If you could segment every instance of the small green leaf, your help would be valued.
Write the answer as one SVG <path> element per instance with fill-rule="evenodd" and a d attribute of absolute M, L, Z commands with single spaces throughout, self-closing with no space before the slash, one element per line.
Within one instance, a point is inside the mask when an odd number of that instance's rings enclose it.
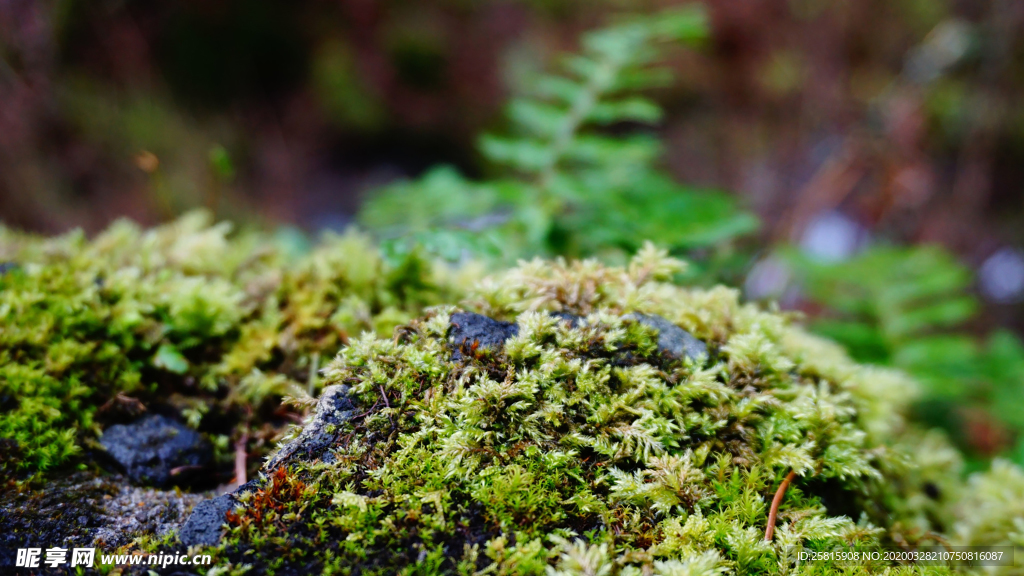
<path fill-rule="evenodd" d="M 544 137 L 554 137 L 562 127 L 567 117 L 567 112 L 561 108 L 532 100 L 518 99 L 513 101 L 509 107 L 509 116 L 512 121 L 518 124 L 528 133 Z"/>
<path fill-rule="evenodd" d="M 153 366 L 178 374 L 184 374 L 189 369 L 189 362 L 174 346 L 165 343 L 160 346 L 153 358 Z"/>
<path fill-rule="evenodd" d="M 662 111 L 660 107 L 649 99 L 641 97 L 631 97 L 622 100 L 606 102 L 595 105 L 588 116 L 588 120 L 601 124 L 610 124 L 616 122 L 632 121 L 652 124 L 662 120 Z"/>
<path fill-rule="evenodd" d="M 529 172 L 539 170 L 550 164 L 554 158 L 554 151 L 544 142 L 524 139 L 519 140 L 504 138 L 490 135 L 486 135 L 480 139 L 480 148 L 484 155 L 494 162 L 507 164 L 516 169 Z"/>

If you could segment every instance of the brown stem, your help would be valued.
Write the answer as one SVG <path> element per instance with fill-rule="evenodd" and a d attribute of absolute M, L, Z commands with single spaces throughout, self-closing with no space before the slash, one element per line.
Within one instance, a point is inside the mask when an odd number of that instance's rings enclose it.
<path fill-rule="evenodd" d="M 361 414 L 352 417 L 353 420 L 363 417 L 369 414 L 375 409 L 376 409 L 379 404 L 378 400 L 369 410 Z"/>
<path fill-rule="evenodd" d="M 390 411 L 390 404 L 388 398 L 384 389 L 381 384 L 380 390 L 384 400 L 386 406 Z M 395 427 L 395 422 L 392 414 L 388 415 L 393 428 Z"/>
<path fill-rule="evenodd" d="M 786 490 L 789 485 L 796 476 L 796 472 L 792 469 L 786 476 L 780 485 L 775 494 L 770 508 L 767 525 L 765 533 L 765 541 L 771 541 L 773 538 L 778 509 L 784 496 Z"/>
<path fill-rule="evenodd" d="M 235 443 L 235 469 L 236 483 L 240 486 L 247 482 L 247 455 L 246 448 L 249 437 L 248 433 L 244 433 Z"/>
<path fill-rule="evenodd" d="M 168 473 L 172 476 L 177 476 L 181 474 L 186 472 L 190 472 L 196 470 L 200 470 L 204 467 L 196 465 L 185 465 L 173 468 Z"/>

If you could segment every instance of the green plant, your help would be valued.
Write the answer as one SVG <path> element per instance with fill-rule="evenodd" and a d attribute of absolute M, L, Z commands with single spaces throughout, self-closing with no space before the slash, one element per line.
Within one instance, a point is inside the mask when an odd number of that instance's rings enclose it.
<path fill-rule="evenodd" d="M 526 91 L 508 104 L 509 136 L 484 135 L 479 146 L 484 157 L 491 162 L 499 176 L 480 182 L 469 181 L 451 167 L 436 168 L 418 180 L 391 185 L 371 197 L 358 216 L 362 224 L 405 245 L 412 239 L 454 259 L 469 251 L 509 259 L 539 254 L 623 256 L 635 252 L 646 239 L 678 251 L 699 247 L 724 246 L 728 240 L 756 229 L 755 217 L 738 210 L 729 196 L 716 192 L 695 190 L 679 185 L 657 163 L 662 150 L 657 136 L 649 130 L 631 127 L 655 125 L 661 118 L 661 107 L 641 93 L 669 82 L 669 71 L 656 65 L 664 45 L 671 41 L 698 42 L 705 37 L 705 18 L 701 11 L 691 7 L 631 20 L 583 35 L 580 54 L 564 58 L 562 75 L 541 75 L 529 81 Z"/>
<path fill-rule="evenodd" d="M 386 332 L 417 315 L 423 307 L 448 297 L 447 280 L 416 251 L 394 262 L 385 262 L 365 235 L 326 235 L 318 246 L 295 258 L 281 239 L 248 232 L 232 233 L 230 223 L 211 224 L 209 214 L 192 213 L 161 227 L 146 231 L 129 222 L 118 222 L 90 241 L 79 231 L 48 240 L 0 228 L 0 261 L 9 263 L 0 276 L 0 436 L 9 455 L 0 461 L 1 469 L 18 472 L 48 470 L 68 461 L 99 434 L 101 420 L 126 406 L 154 403 L 173 405 L 194 426 L 214 436 L 237 435 L 269 440 L 287 422 L 277 410 L 280 397 L 315 394 L 319 359 L 328 357 L 351 338 L 368 329 Z M 226 436 L 216 445 L 227 446 Z"/>
<path fill-rule="evenodd" d="M 961 482 L 944 464 L 956 456 L 939 436 L 923 437 L 904 420 L 915 386 L 899 372 L 855 364 L 837 346 L 795 327 L 786 316 L 740 303 L 735 289 L 685 289 L 669 283 L 680 264 L 648 246 L 625 267 L 605 267 L 595 262 L 533 261 L 486 279 L 468 295 L 465 305 L 497 319 L 517 322 L 519 332 L 494 349 L 470 346 L 453 358 L 452 307 L 437 308 L 386 337 L 367 335 L 346 346 L 324 372 L 326 384 L 344 386 L 355 416 L 339 425 L 330 454 L 267 471 L 269 485 L 245 496 L 224 540 L 212 552 L 224 562 L 280 563 L 280 567 L 354 574 L 658 574 L 840 574 L 845 569 L 831 562 L 797 564 L 793 547 L 815 550 L 933 542 L 952 527 Z M 691 332 L 709 347 L 707 357 L 675 359 L 660 354 L 657 334 L 628 319 L 630 313 L 658 314 Z M 1016 517 L 998 506 L 998 498 L 1015 498 L 1013 494 L 975 494 L 986 516 L 964 524 L 964 537 L 998 529 Z M 284 481 L 306 488 L 268 507 L 259 504 Z M 779 492 L 781 504 L 773 539 L 765 539 L 769 500 Z M 787 491 L 779 491 L 783 478 L 795 479 Z M 880 562 L 861 569 L 893 569 Z"/>
<path fill-rule="evenodd" d="M 812 300 L 827 307 L 826 312 L 814 320 L 812 329 L 844 344 L 858 360 L 898 367 L 915 377 L 926 388 L 919 414 L 928 423 L 943 426 L 976 456 L 988 457 L 1007 448 L 1011 439 L 997 437 L 1003 430 L 1021 437 L 1024 425 L 1024 346 L 1016 336 L 1001 330 L 982 338 L 973 334 L 970 324 L 975 318 L 980 305 L 970 293 L 973 274 L 947 252 L 937 247 L 926 246 L 905 248 L 875 247 L 851 260 L 838 263 L 821 263 L 792 253 L 788 256 Z M 985 422 L 985 415 L 994 417 L 996 424 L 973 433 L 983 437 L 971 437 L 972 418 Z M 1024 464 L 1024 441 L 1009 455 Z"/>

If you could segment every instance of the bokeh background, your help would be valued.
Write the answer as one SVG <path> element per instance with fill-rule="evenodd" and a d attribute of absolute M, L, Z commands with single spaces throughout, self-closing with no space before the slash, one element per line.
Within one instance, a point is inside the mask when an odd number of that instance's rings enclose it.
<path fill-rule="evenodd" d="M 839 339 L 861 360 L 902 367 L 918 377 L 926 391 L 918 417 L 950 432 L 978 468 L 997 455 L 1024 463 L 1024 100 L 1024 2 L 1007 0 L 709 0 L 691 5 L 704 15 L 700 34 L 658 56 L 674 79 L 644 92 L 665 110 L 655 123 L 619 122 L 599 129 L 609 135 L 640 133 L 661 143 L 656 166 L 680 186 L 664 188 L 639 211 L 669 224 L 636 230 L 694 262 L 692 283 L 730 282 L 747 295 L 805 314 L 815 330 Z M 236 223 L 312 238 L 320 230 L 363 225 L 390 241 L 419 226 L 434 229 L 454 214 L 462 232 L 483 236 L 488 224 L 517 218 L 515 203 L 489 220 L 453 209 L 423 223 L 402 208 L 419 194 L 459 203 L 481 191 L 465 185 L 499 177 L 493 156 L 481 153 L 480 134 L 509 130 L 507 107 L 538 72 L 556 69 L 560 54 L 579 51 L 581 35 L 625 14 L 653 14 L 681 3 L 614 0 L 188 0 L 0 0 L 0 219 L 5 225 L 51 235 L 79 227 L 93 234 L 121 216 L 153 225 L 200 206 Z M 594 195 L 558 204 L 548 213 L 542 240 L 504 257 L 540 254 L 594 255 L 613 259 L 632 243 L 608 235 L 620 206 Z M 456 258 L 470 249 L 457 243 Z"/>

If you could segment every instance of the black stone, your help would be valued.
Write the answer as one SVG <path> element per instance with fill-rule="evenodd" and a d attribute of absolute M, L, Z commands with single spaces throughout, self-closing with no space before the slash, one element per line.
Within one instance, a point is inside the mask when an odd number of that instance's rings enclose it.
<path fill-rule="evenodd" d="M 479 314 L 464 312 L 459 312 L 451 315 L 448 335 L 453 349 L 453 360 L 462 360 L 464 351 L 469 349 L 495 351 L 500 349 L 506 340 L 518 334 L 520 328 L 513 323 L 499 321 Z"/>
<path fill-rule="evenodd" d="M 119 424 L 108 427 L 100 438 L 100 442 L 110 457 L 120 465 L 135 483 L 165 486 L 177 480 L 171 471 L 179 467 L 201 468 L 209 464 L 212 459 L 212 446 L 194 430 L 180 423 L 161 415 L 151 415 L 130 424 Z"/>
<path fill-rule="evenodd" d="M 355 416 L 355 408 L 348 396 L 349 388 L 343 384 L 325 387 L 318 401 L 313 417 L 304 427 L 299 436 L 284 446 L 266 464 L 262 470 L 268 472 L 295 462 L 308 462 L 318 459 L 328 463 L 333 461 L 334 457 L 330 450 L 340 437 L 341 424 Z M 263 478 L 258 477 L 240 486 L 234 492 L 203 501 L 195 507 L 191 515 L 179 530 L 178 537 L 182 544 L 189 546 L 200 544 L 213 545 L 219 542 L 224 532 L 222 528 L 227 513 L 239 506 L 238 495 L 259 490 L 264 484 Z"/>
<path fill-rule="evenodd" d="M 201 545 L 216 545 L 224 534 L 223 526 L 226 521 L 226 514 L 238 506 L 238 502 L 232 494 L 225 494 L 203 501 L 196 505 L 189 517 L 179 530 L 178 535 L 179 541 L 186 546 Z"/>
<path fill-rule="evenodd" d="M 51 479 L 39 491 L 28 486 L 23 489 L 0 489 L 0 574 L 28 574 L 28 572 L 14 571 L 17 548 L 78 545 L 87 546 L 92 540 L 91 526 L 102 524 L 104 516 L 103 499 L 115 495 L 114 489 L 107 481 L 91 482 L 85 473 L 77 473 L 69 477 Z"/>
<path fill-rule="evenodd" d="M 625 318 L 635 321 L 658 331 L 658 347 L 661 352 L 670 358 L 677 359 L 688 358 L 694 360 L 707 356 L 708 352 L 706 344 L 696 338 L 685 330 L 677 326 L 661 316 L 635 313 L 625 315 Z"/>
<path fill-rule="evenodd" d="M 0 262 L 0 275 L 3 275 L 9 272 L 20 268 L 20 264 L 13 262 Z"/>
<path fill-rule="evenodd" d="M 296 461 L 310 462 L 317 459 L 328 463 L 333 462 L 334 457 L 330 450 L 340 435 L 340 425 L 350 419 L 356 414 L 355 407 L 348 397 L 349 387 L 341 384 L 325 387 L 318 401 L 313 417 L 304 427 L 299 436 L 280 449 L 265 465 L 264 470 L 273 470 L 284 464 Z"/>

